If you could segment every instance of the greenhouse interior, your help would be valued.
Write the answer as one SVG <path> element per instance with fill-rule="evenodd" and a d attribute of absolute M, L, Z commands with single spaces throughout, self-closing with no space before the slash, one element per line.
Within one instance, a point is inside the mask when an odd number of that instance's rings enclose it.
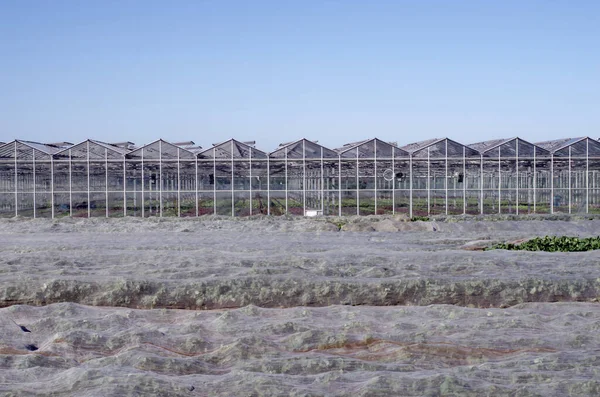
<path fill-rule="evenodd" d="M 375 138 L 330 149 L 306 139 L 284 144 L 269 153 L 256 149 L 254 142 L 242 142 L 232 139 L 205 149 L 190 142 L 170 143 L 161 139 L 138 148 L 131 142 L 110 143 L 89 140 L 76 144 L 66 142 L 42 143 L 19 140 L 0 144 L 0 217 L 56 218 L 65 216 L 76 217 L 194 217 L 206 215 L 244 216 L 263 215 L 335 216 L 401 214 L 412 217 L 440 215 L 600 213 L 600 141 L 584 137 L 555 140 L 533 144 L 519 138 L 502 139 L 465 145 L 447 138 L 433 139 L 402 146 Z"/>

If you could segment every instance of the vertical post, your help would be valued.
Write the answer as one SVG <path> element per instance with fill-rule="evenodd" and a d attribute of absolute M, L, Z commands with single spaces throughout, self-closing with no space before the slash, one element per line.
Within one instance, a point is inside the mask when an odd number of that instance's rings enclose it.
<path fill-rule="evenodd" d="M 413 155 L 411 152 L 409 155 L 409 215 L 412 219 L 413 215 Z"/>
<path fill-rule="evenodd" d="M 341 187 L 342 179 L 342 170 L 341 153 L 338 153 L 338 216 L 342 217 L 342 185 Z"/>
<path fill-rule="evenodd" d="M 395 215 L 395 203 L 396 183 L 396 178 L 395 159 L 395 155 L 396 151 L 394 145 L 392 145 L 392 175 L 393 173 L 392 182 L 392 214 Z"/>
<path fill-rule="evenodd" d="M 213 207 L 213 215 L 217 215 L 217 195 L 216 191 L 217 185 L 216 164 L 216 151 L 215 147 L 212 148 L 213 156 Z"/>
<path fill-rule="evenodd" d="M 234 161 L 234 157 L 233 140 L 231 140 L 230 143 L 231 165 L 231 181 L 230 185 L 231 193 L 231 216 L 235 218 L 235 200 L 234 191 L 235 177 L 234 168 L 235 164 Z"/>
<path fill-rule="evenodd" d="M 72 191 L 72 151 L 73 150 L 69 149 L 69 211 L 70 215 L 68 216 L 72 217 L 73 213 L 72 208 L 73 210 Z"/>
<path fill-rule="evenodd" d="M 33 174 L 33 217 L 35 220 L 37 211 L 36 204 L 37 206 L 36 199 L 37 194 L 36 187 L 36 166 L 35 149 L 32 148 L 32 154 Z"/>
<path fill-rule="evenodd" d="M 15 217 L 19 216 L 18 215 L 18 162 L 17 160 L 18 156 L 17 145 L 17 141 L 15 141 L 14 146 L 14 191 L 15 213 Z"/>
<path fill-rule="evenodd" d="M 467 183 L 466 162 L 466 148 L 467 147 L 463 146 L 463 215 L 467 214 L 466 213 L 467 205 L 467 200 L 466 187 Z"/>
<path fill-rule="evenodd" d="M 270 166 L 270 152 L 267 156 L 267 215 L 270 215 L 270 179 L 271 175 Z"/>
<path fill-rule="evenodd" d="M 87 159 L 87 198 L 88 218 L 92 217 L 91 216 L 91 207 L 90 180 L 90 164 L 89 143 L 89 139 L 86 143 L 87 153 L 86 157 Z"/>
<path fill-rule="evenodd" d="M 569 148 L 569 154 L 568 161 L 569 159 L 568 168 L 568 196 L 569 214 L 571 214 L 572 202 L 572 194 L 571 190 L 572 178 L 572 173 L 571 168 L 572 170 L 571 161 L 572 161 L 571 156 L 572 145 L 570 145 Z"/>
<path fill-rule="evenodd" d="M 302 182 L 303 186 L 303 213 L 305 216 L 306 212 L 306 170 L 306 142 L 304 139 L 302 142 L 303 158 L 302 156 L 303 166 L 302 168 L 303 170 Z"/>
<path fill-rule="evenodd" d="M 586 172 L 585 176 L 586 194 L 586 202 L 585 206 L 586 210 L 586 214 L 589 213 L 589 138 L 586 137 Z"/>
<path fill-rule="evenodd" d="M 449 177 L 448 168 L 448 139 L 446 139 L 445 142 L 445 174 L 444 179 L 445 199 L 445 214 L 448 215 L 448 181 Z"/>
<path fill-rule="evenodd" d="M 194 154 L 195 174 L 195 184 L 194 182 L 195 190 L 195 203 L 196 217 L 200 216 L 199 215 L 199 196 L 198 165 L 198 154 Z"/>
<path fill-rule="evenodd" d="M 502 197 L 501 190 L 502 184 L 501 163 L 502 160 L 501 155 L 501 146 L 498 146 L 498 213 L 501 214 L 501 195 Z"/>
<path fill-rule="evenodd" d="M 123 154 L 123 215 L 125 218 L 127 214 L 126 210 L 127 204 L 127 193 L 126 195 L 127 189 L 127 179 L 126 168 L 127 164 L 126 160 L 126 156 L 127 155 Z"/>
<path fill-rule="evenodd" d="M 536 161 L 537 147 L 534 146 L 533 151 L 533 203 L 533 212 L 536 213 L 537 192 L 537 180 Z"/>
<path fill-rule="evenodd" d="M 377 214 L 378 206 L 377 184 L 377 141 L 378 140 L 374 139 L 374 161 L 373 159 L 374 165 L 374 183 L 375 181 L 374 190 L 375 201 L 374 208 L 375 214 Z M 358 147 L 357 150 L 358 152 Z"/>
<path fill-rule="evenodd" d="M 106 218 L 110 217 L 109 216 L 109 198 L 108 191 L 108 151 L 106 147 L 105 150 L 105 210 Z"/>
<path fill-rule="evenodd" d="M 53 158 L 54 160 L 53 154 L 50 158 L 50 165 L 51 171 L 50 169 L 51 175 L 51 216 L 53 220 L 55 218 L 55 214 L 54 193 L 54 187 Z"/>
<path fill-rule="evenodd" d="M 253 215 L 252 188 L 253 179 L 252 168 L 252 154 L 253 148 L 249 146 L 249 205 L 250 209 L 249 214 L 250 216 Z"/>
<path fill-rule="evenodd" d="M 33 219 L 35 219 L 37 214 L 37 204 L 36 200 L 37 192 L 35 169 L 35 149 L 31 148 L 31 156 L 33 167 Z"/>
<path fill-rule="evenodd" d="M 288 213 L 288 189 L 289 191 L 288 182 L 288 149 L 287 145 L 284 149 L 285 157 L 285 210 L 286 216 Z"/>
<path fill-rule="evenodd" d="M 551 188 L 550 202 L 551 214 L 554 214 L 554 152 L 552 152 L 551 155 L 551 170 L 550 174 Z"/>
<path fill-rule="evenodd" d="M 484 154 L 480 153 L 480 179 L 479 183 L 480 187 L 480 201 L 479 199 L 480 214 L 483 215 L 484 211 L 484 168 L 483 155 Z"/>
<path fill-rule="evenodd" d="M 163 217 L 163 197 L 162 176 L 162 140 L 159 140 L 159 174 L 157 178 L 156 179 L 156 183 L 158 184 L 159 206 L 159 217 Z"/>
<path fill-rule="evenodd" d="M 177 151 L 177 216 L 181 218 L 181 174 L 180 170 L 181 166 L 181 159 L 180 152 L 181 150 L 178 146 Z"/>
<path fill-rule="evenodd" d="M 431 177 L 430 172 L 430 148 L 428 145 L 427 150 L 427 185 L 426 183 L 427 191 L 427 201 L 428 215 L 430 215 L 431 205 L 431 185 L 430 181 Z"/>
<path fill-rule="evenodd" d="M 358 149 L 357 147 L 356 149 L 356 170 L 355 174 L 356 180 L 356 215 L 360 215 L 360 189 L 359 170 Z"/>
<path fill-rule="evenodd" d="M 324 170 L 324 161 L 323 146 L 319 149 L 321 150 L 320 163 L 321 172 L 320 177 L 321 175 L 320 182 L 320 195 L 321 209 L 321 213 L 324 214 L 325 213 L 324 209 L 325 195 L 324 187 L 325 183 Z M 327 192 L 327 198 L 329 201 L 329 195 Z"/>
<path fill-rule="evenodd" d="M 516 213 L 518 216 L 519 212 L 519 184 L 520 180 L 519 159 L 519 140 L 520 139 L 516 138 L 516 156 L 515 160 L 516 168 L 516 184 L 515 188 L 516 196 Z"/>
<path fill-rule="evenodd" d="M 145 174 L 144 169 L 144 147 L 142 147 L 141 152 L 141 179 L 142 185 L 141 196 L 142 212 L 141 210 L 142 218 L 146 217 L 145 216 L 145 177 L 144 179 Z"/>

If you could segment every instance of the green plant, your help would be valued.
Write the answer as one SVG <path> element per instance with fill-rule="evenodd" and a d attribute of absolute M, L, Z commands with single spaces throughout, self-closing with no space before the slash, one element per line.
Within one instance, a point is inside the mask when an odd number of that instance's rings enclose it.
<path fill-rule="evenodd" d="M 424 222 L 430 221 L 430 218 L 426 216 L 414 216 L 411 218 L 411 222 L 420 221 L 426 221 Z"/>
<path fill-rule="evenodd" d="M 504 243 L 495 245 L 488 249 L 522 250 L 531 251 L 562 252 L 579 252 L 600 249 L 600 236 L 597 237 L 583 238 L 563 236 L 547 236 L 534 238 L 520 244 Z"/>

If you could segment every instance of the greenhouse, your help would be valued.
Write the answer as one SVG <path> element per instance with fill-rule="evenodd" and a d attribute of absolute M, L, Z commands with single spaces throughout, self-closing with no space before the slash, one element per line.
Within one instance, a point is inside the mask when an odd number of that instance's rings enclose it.
<path fill-rule="evenodd" d="M 0 217 L 56 218 L 65 216 L 78 217 L 161 217 L 165 216 L 190 217 L 209 215 L 241 216 L 286 214 L 303 216 L 404 214 L 408 216 L 555 213 L 600 213 L 600 142 L 587 137 L 563 139 L 533 144 L 517 137 L 465 145 L 447 138 L 433 139 L 402 146 L 375 138 L 347 144 L 333 150 L 306 139 L 283 144 L 270 153 L 255 149 L 255 142 L 242 142 L 232 139 L 203 149 L 192 142 L 172 143 L 160 140 L 138 147 L 131 142 L 111 143 L 89 140 L 76 144 L 66 142 L 42 143 L 19 140 L 0 144 Z"/>

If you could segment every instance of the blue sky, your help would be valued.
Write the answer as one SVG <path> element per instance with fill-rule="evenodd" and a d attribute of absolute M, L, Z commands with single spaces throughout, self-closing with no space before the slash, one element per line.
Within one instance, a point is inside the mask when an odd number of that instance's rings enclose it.
<path fill-rule="evenodd" d="M 449 137 L 463 143 L 517 136 L 533 142 L 570 136 L 600 136 L 600 1 L 519 0 L 515 1 L 417 1 L 200 1 L 57 1 L 4 0 L 0 2 L 0 142 L 17 138 L 46 142 L 62 140 L 77 142 L 90 138 L 111 142 L 129 140 L 141 145 L 162 137 L 170 141 L 193 140 L 204 147 L 231 138 L 257 141 L 257 147 L 270 152 L 280 143 L 306 137 L 329 147 L 372 137 L 403 144 L 434 137 Z"/>

